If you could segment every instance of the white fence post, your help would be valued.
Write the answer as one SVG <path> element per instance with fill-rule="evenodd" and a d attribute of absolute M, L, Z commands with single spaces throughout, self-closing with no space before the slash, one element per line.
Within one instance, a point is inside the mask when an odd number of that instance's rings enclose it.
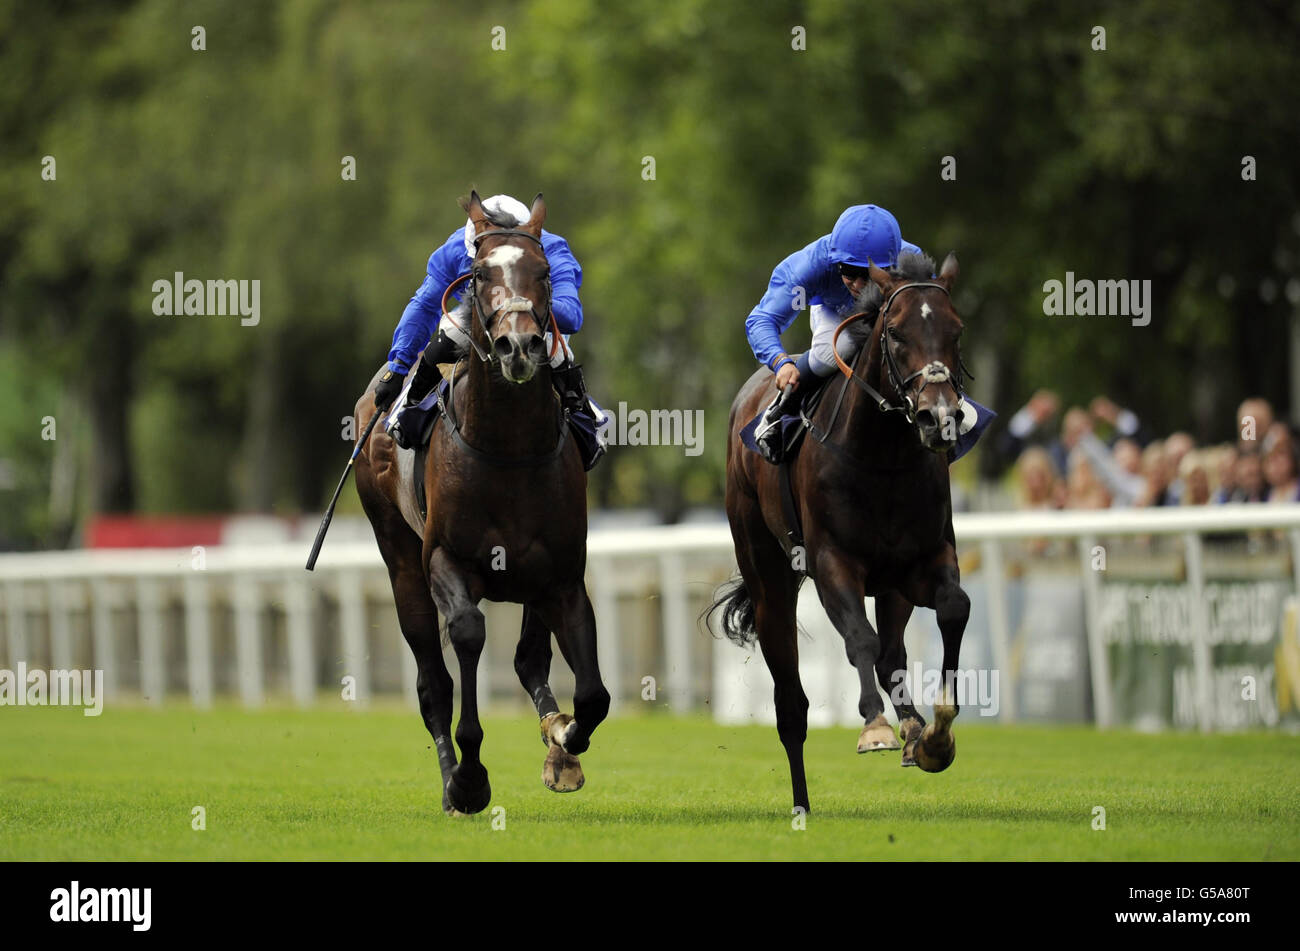
<path fill-rule="evenodd" d="M 291 693 L 296 704 L 304 708 L 312 705 L 315 698 L 315 677 L 312 627 L 313 621 L 311 605 L 313 592 L 304 578 L 294 575 L 286 582 L 285 601 L 289 656 L 289 674 Z"/>
<path fill-rule="evenodd" d="M 1190 618 L 1192 638 L 1193 661 L 1199 725 L 1202 732 L 1211 732 L 1213 724 L 1213 700 L 1211 676 L 1211 657 L 1208 639 L 1208 613 L 1205 601 L 1205 583 L 1202 540 L 1198 533 L 1186 533 L 1184 538 L 1188 581 L 1191 593 L 1190 602 Z"/>
<path fill-rule="evenodd" d="M 593 608 L 597 627 L 598 655 L 604 680 L 610 696 L 610 714 L 617 713 L 623 702 L 623 680 L 620 632 L 618 626 L 617 603 L 613 576 L 607 555 L 588 560 Z"/>
<path fill-rule="evenodd" d="M 30 663 L 31 659 L 27 633 L 26 600 L 23 581 L 9 581 L 5 587 L 8 662 L 15 670 L 19 662 Z M 26 689 L 25 684 L 18 689 Z"/>
<path fill-rule="evenodd" d="M 106 576 L 91 578 L 91 618 L 93 649 L 93 667 L 104 671 L 104 694 L 107 699 L 115 699 L 118 694 L 115 636 L 112 613 L 114 592 L 113 586 Z"/>
<path fill-rule="evenodd" d="M 339 620 L 343 657 L 342 675 L 354 677 L 356 686 L 356 705 L 362 709 L 369 705 L 371 690 L 369 663 L 366 649 L 365 602 L 362 576 L 354 570 L 341 569 L 336 572 L 337 593 L 339 605 Z"/>
<path fill-rule="evenodd" d="M 261 620 L 261 611 L 258 599 L 258 581 L 248 572 L 239 572 L 234 577 L 232 594 L 234 613 L 236 664 L 237 677 L 241 701 L 245 707 L 253 708 L 262 706 L 264 699 L 264 683 Z"/>
<path fill-rule="evenodd" d="M 1009 623 L 1006 597 L 1005 569 L 1000 541 L 990 539 L 981 543 L 981 553 L 987 581 L 988 612 L 992 650 L 996 667 L 1006 679 L 1007 687 L 1000 691 L 999 704 L 1005 722 L 1014 722 L 1016 718 L 1016 682 L 1012 679 Z"/>
<path fill-rule="evenodd" d="M 191 699 L 196 707 L 203 709 L 211 707 L 213 700 L 213 664 L 207 579 L 202 572 L 189 569 L 184 581 L 186 646 L 188 679 Z"/>
<path fill-rule="evenodd" d="M 1094 719 L 1098 729 L 1109 729 L 1113 724 L 1113 709 L 1110 686 L 1111 681 L 1108 655 L 1101 624 L 1101 583 L 1099 573 L 1092 567 L 1092 551 L 1097 545 L 1097 537 L 1088 533 L 1078 538 L 1080 568 L 1084 594 L 1085 624 L 1089 649 L 1089 661 L 1094 708 Z"/>
<path fill-rule="evenodd" d="M 161 583 L 157 577 L 145 575 L 137 579 L 136 590 L 141 666 L 140 681 L 142 694 L 151 705 L 162 705 L 166 691 L 165 656 L 164 652 Z"/>
<path fill-rule="evenodd" d="M 689 624 L 681 552 L 669 551 L 659 555 L 660 575 L 660 592 L 665 651 L 665 660 L 670 706 L 677 713 L 685 713 L 690 710 L 694 694 L 693 669 L 689 637 Z"/>
<path fill-rule="evenodd" d="M 54 580 L 46 582 L 46 595 L 50 621 L 51 651 L 53 665 L 56 669 L 69 670 L 73 667 L 71 628 L 67 591 L 75 582 L 60 580 Z"/>

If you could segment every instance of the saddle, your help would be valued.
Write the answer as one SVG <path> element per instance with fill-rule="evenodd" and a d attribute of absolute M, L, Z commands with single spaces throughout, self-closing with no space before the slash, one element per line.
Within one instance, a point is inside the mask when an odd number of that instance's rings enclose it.
<path fill-rule="evenodd" d="M 802 401 L 800 413 L 783 415 L 779 422 L 782 445 L 782 459 L 792 460 L 796 453 L 809 426 L 808 422 L 817 409 L 828 387 L 828 380 L 822 380 L 815 390 Z M 750 451 L 759 452 L 755 439 L 755 433 L 766 411 L 765 406 L 740 432 L 741 441 Z"/>
<path fill-rule="evenodd" d="M 419 433 L 414 445 L 414 471 L 421 474 L 426 466 L 432 433 L 439 420 L 448 415 L 447 408 L 452 396 L 455 374 L 454 367 L 452 374 L 442 379 L 420 403 L 406 406 L 401 410 L 403 430 Z M 608 426 L 608 417 L 595 401 L 590 401 L 605 417 L 602 421 L 585 411 L 563 414 L 568 432 L 578 446 L 585 471 L 590 471 L 606 451 L 603 429 Z M 427 502 L 423 478 L 417 476 L 414 480 L 416 501 L 421 518 L 427 518 Z M 405 388 L 399 398 L 399 402 L 405 402 Z M 386 423 L 386 429 L 392 428 L 392 417 Z"/>

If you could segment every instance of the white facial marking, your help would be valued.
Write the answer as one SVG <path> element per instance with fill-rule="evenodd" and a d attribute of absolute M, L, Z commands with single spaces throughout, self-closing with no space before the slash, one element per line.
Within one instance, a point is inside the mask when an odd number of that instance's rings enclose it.
<path fill-rule="evenodd" d="M 513 265 L 524 255 L 524 250 L 519 247 L 506 245 L 495 248 L 484 258 L 484 264 L 494 268 L 498 267 L 502 269 L 502 284 L 505 288 L 508 296 L 516 296 L 513 284 Z"/>
<path fill-rule="evenodd" d="M 923 303 L 920 312 L 923 318 L 929 319 L 932 315 L 932 311 L 928 303 Z"/>

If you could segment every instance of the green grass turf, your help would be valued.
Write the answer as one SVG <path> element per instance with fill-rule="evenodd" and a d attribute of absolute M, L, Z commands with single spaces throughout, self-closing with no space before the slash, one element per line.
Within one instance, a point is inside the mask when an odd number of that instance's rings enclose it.
<path fill-rule="evenodd" d="M 803 832 L 792 829 L 787 767 L 773 727 L 720 727 L 700 717 L 643 716 L 604 723 L 583 760 L 588 785 L 575 794 L 554 795 L 539 782 L 544 752 L 533 718 L 489 717 L 484 752 L 495 795 L 487 813 L 452 819 L 441 814 L 437 766 L 418 715 L 393 708 L 371 711 L 194 711 L 178 706 L 158 710 L 112 707 L 96 720 L 69 708 L 0 708 L 0 859 L 162 860 L 500 860 L 882 859 L 1293 860 L 1300 858 L 1300 737 L 1262 734 L 1226 735 L 1099 733 L 1086 727 L 997 727 L 957 719 L 957 761 L 938 776 L 900 767 L 898 753 L 855 754 L 855 730 L 812 729 L 805 749 L 813 811 Z M 207 831 L 191 831 L 191 808 L 206 807 Z M 1106 831 L 1092 830 L 1094 806 L 1106 808 Z M 492 809 L 504 807 L 504 830 L 493 830 Z"/>

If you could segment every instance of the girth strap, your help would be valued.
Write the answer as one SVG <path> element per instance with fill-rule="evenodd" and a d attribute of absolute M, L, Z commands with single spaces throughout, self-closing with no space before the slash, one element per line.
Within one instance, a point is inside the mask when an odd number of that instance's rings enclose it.
<path fill-rule="evenodd" d="M 778 464 L 779 491 L 783 510 L 783 514 L 787 527 L 786 535 L 790 546 L 786 554 L 791 554 L 794 547 L 804 547 L 804 541 L 800 519 L 798 513 L 790 475 L 790 464 L 787 460 Z"/>

